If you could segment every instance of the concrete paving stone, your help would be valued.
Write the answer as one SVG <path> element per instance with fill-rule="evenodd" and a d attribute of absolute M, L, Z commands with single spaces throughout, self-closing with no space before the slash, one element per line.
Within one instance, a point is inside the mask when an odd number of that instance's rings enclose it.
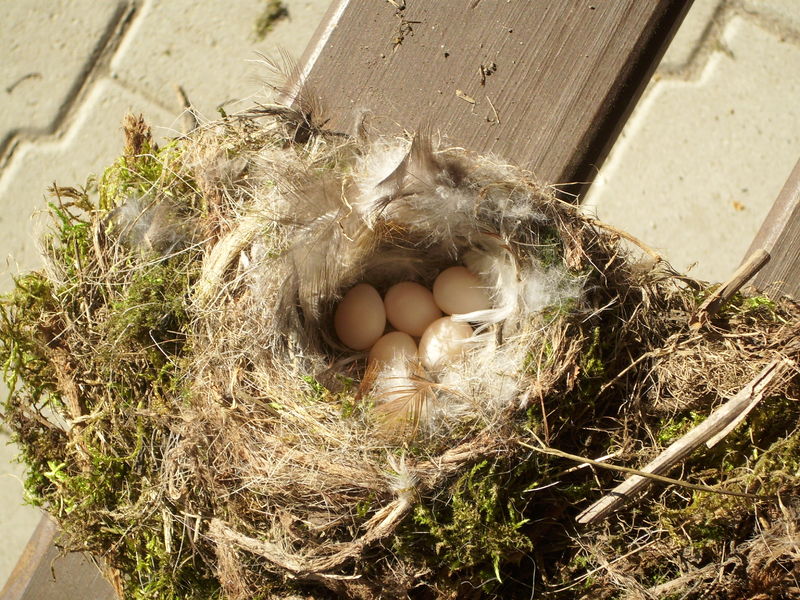
<path fill-rule="evenodd" d="M 94 0 L 25 0 L 4 2 L 0 8 L 0 85 L 2 89 L 0 93 L 0 148 L 15 130 L 29 132 L 46 132 L 51 129 L 62 107 L 82 79 L 93 54 L 102 43 L 106 33 L 116 22 L 123 7 L 123 2 L 108 0 L 99 3 Z"/>
<path fill-rule="evenodd" d="M 718 7 L 725 0 L 695 0 L 666 52 L 658 68 L 658 72 L 664 74 L 678 71 L 690 61 L 695 50 L 699 46 L 710 27 L 712 18 Z"/>
<path fill-rule="evenodd" d="M 797 0 L 742 0 L 742 7 L 746 10 L 773 19 L 776 23 L 780 23 L 781 28 L 788 29 L 792 29 L 796 32 L 800 33 L 800 2 Z"/>
<path fill-rule="evenodd" d="M 255 41 L 255 24 L 266 4 L 263 0 L 233 0 L 223 3 L 216 2 L 200 3 L 193 0 L 149 0 L 110 65 L 114 76 L 167 106 L 180 107 L 175 91 L 175 85 L 181 85 L 198 112 L 206 119 L 218 118 L 216 107 L 233 99 L 246 99 L 263 91 L 263 79 L 269 75 L 269 71 L 257 63 L 259 52 L 271 57 L 277 56 L 279 48 L 298 60 L 331 0 L 283 0 L 290 16 L 277 22 L 263 41 Z"/>
<path fill-rule="evenodd" d="M 9 444 L 10 439 L 6 432 L 0 430 L 0 507 L 0 531 L 3 535 L 4 542 L 0 547 L 0 589 L 2 587 L 13 568 L 21 552 L 39 521 L 41 516 L 39 509 L 22 503 L 23 493 L 24 467 L 16 461 L 17 454 L 16 447 Z"/>
<path fill-rule="evenodd" d="M 98 175 L 119 156 L 123 146 L 122 119 L 126 112 L 143 113 L 150 124 L 161 123 L 163 127 L 153 127 L 154 136 L 162 139 L 176 135 L 178 124 L 176 117 L 109 80 L 101 80 L 94 85 L 71 126 L 62 139 L 46 141 L 25 142 L 17 149 L 6 169 L 0 175 L 0 259 L 4 268 L 0 271 L 0 292 L 9 288 L 10 275 L 36 268 L 41 264 L 35 239 L 49 220 L 42 215 L 47 199 L 47 189 L 54 181 L 61 185 L 79 186 L 85 184 L 90 174 Z"/>
<path fill-rule="evenodd" d="M 800 48 L 738 16 L 726 25 L 723 41 L 733 54 L 715 52 L 698 81 L 662 80 L 653 87 L 633 115 L 587 199 L 587 207 L 594 210 L 601 219 L 628 231 L 662 251 L 677 269 L 685 270 L 696 261 L 692 275 L 717 281 L 728 277 L 738 264 L 795 163 L 800 139 L 800 79 L 785 74 L 800 72 Z"/>

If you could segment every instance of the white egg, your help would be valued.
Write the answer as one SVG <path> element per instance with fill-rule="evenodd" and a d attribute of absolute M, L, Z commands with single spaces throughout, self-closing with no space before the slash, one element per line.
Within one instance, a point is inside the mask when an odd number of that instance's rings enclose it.
<path fill-rule="evenodd" d="M 371 347 L 382 335 L 386 325 L 386 315 L 382 299 L 376 289 L 371 285 L 362 283 L 355 286 L 346 293 L 337 307 L 334 316 L 334 328 L 339 338 L 343 344 L 355 350 L 363 350 Z"/>
<path fill-rule="evenodd" d="M 454 266 L 442 271 L 436 279 L 433 286 L 433 295 L 436 303 L 443 312 L 449 314 L 462 314 L 492 308 L 488 291 L 477 276 L 463 266 Z"/>
<path fill-rule="evenodd" d="M 427 327 L 434 321 L 443 315 L 435 303 L 433 295 L 430 290 L 415 282 L 406 281 L 394 285 L 387 291 L 384 301 L 387 317 L 390 323 L 398 330 L 416 337 L 421 336 Z"/>
<path fill-rule="evenodd" d="M 369 363 L 377 363 L 381 365 L 388 365 L 396 363 L 403 365 L 416 362 L 418 353 L 416 341 L 408 334 L 400 331 L 395 331 L 383 335 L 374 345 L 370 351 L 369 358 Z"/>
<path fill-rule="evenodd" d="M 469 324 L 455 321 L 450 317 L 442 317 L 431 324 L 422 335 L 419 346 L 419 354 L 423 367 L 432 370 L 438 370 L 446 366 L 448 362 L 456 361 L 465 352 L 468 347 L 473 331 Z"/>

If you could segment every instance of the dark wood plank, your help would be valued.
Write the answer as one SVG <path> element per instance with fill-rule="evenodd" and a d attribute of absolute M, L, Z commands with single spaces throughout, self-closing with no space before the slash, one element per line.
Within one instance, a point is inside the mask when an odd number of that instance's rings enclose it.
<path fill-rule="evenodd" d="M 54 536 L 57 530 L 55 522 L 43 514 L 41 519 L 15 566 L 0 594 L 0 600 L 15 600 L 23 598 L 25 590 L 30 583 L 31 578 L 44 557 L 53 545 Z"/>
<path fill-rule="evenodd" d="M 57 533 L 57 527 L 54 521 L 44 514 L 21 556 L 14 570 L 0 593 L 0 600 L 114 600 L 116 595 L 112 587 L 104 578 L 99 568 L 81 553 L 72 553 L 62 556 L 54 543 Z"/>
<path fill-rule="evenodd" d="M 305 55 L 300 80 L 307 83 L 309 94 L 319 97 L 330 129 L 352 134 L 360 115 L 367 111 L 373 128 L 385 134 L 427 126 L 445 135 L 449 143 L 484 153 L 491 152 L 532 170 L 540 180 L 548 182 L 589 181 L 603 160 L 692 0 L 568 0 L 527 2 L 404 0 L 335 0 Z M 489 68 L 496 67 L 481 86 L 480 67 Z M 295 97 L 298 85 L 288 97 Z"/>
<path fill-rule="evenodd" d="M 771 295 L 786 294 L 800 300 L 800 161 L 798 161 L 756 236 L 744 258 L 761 248 L 770 253 L 771 261 L 759 273 L 752 284 Z"/>

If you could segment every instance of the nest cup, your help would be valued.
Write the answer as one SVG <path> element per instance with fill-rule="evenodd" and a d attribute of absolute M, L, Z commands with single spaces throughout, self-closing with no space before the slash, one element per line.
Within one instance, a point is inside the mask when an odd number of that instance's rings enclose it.
<path fill-rule="evenodd" d="M 434 154 L 428 141 L 418 137 L 414 140 L 377 141 L 362 155 L 351 156 L 355 172 L 345 176 L 324 172 L 297 183 L 280 199 L 268 194 L 266 200 L 247 215 L 244 230 L 237 228 L 229 235 L 249 247 L 242 253 L 254 255 L 239 283 L 254 289 L 254 302 L 270 323 L 260 333 L 262 346 L 272 351 L 271 364 L 296 363 L 298 355 L 304 357 L 306 373 L 335 388 L 336 377 L 355 356 L 339 342 L 332 328 L 334 308 L 346 290 L 363 281 L 383 291 L 396 282 L 411 280 L 430 286 L 436 274 L 446 267 L 462 262 L 479 275 L 492 297 L 493 309 L 456 317 L 477 325 L 480 351 L 470 353 L 473 362 L 463 370 L 486 382 L 485 389 L 493 391 L 478 403 L 500 405 L 508 401 L 510 390 L 501 393 L 493 372 L 518 370 L 527 343 L 523 338 L 529 327 L 538 327 L 535 316 L 540 310 L 576 300 L 581 282 L 580 274 L 569 273 L 557 255 L 560 251 L 557 226 L 542 210 L 555 211 L 556 201 L 508 169 L 472 159 L 460 152 Z M 474 362 L 486 359 L 490 353 L 506 361 L 506 365 L 484 366 Z M 262 220 L 271 233 L 260 237 L 249 223 Z M 206 264 L 219 265 L 218 252 L 214 250 Z M 361 379 L 364 374 L 345 368 L 346 374 Z M 213 294 L 203 280 L 203 299 Z M 220 244 L 225 253 L 230 245 L 224 239 Z M 288 218 L 275 218 L 285 209 Z"/>
<path fill-rule="evenodd" d="M 248 509 L 234 520 L 216 519 L 210 533 L 216 544 L 225 546 L 228 565 L 237 551 L 258 549 L 268 569 L 288 568 L 292 576 L 323 581 L 339 590 L 350 587 L 335 573 L 374 552 L 373 543 L 388 536 L 423 495 L 431 494 L 464 466 L 509 446 L 534 392 L 541 396 L 563 376 L 527 371 L 524 364 L 559 336 L 560 316 L 579 305 L 586 272 L 581 264 L 591 252 L 607 251 L 615 245 L 581 220 L 573 207 L 560 202 L 518 170 L 456 149 L 434 152 L 427 137 L 342 144 L 320 138 L 300 170 L 270 162 L 244 211 L 207 254 L 194 300 L 203 336 L 192 341 L 198 361 L 190 371 L 198 374 L 184 440 L 168 457 L 168 463 L 187 464 L 186 454 L 196 447 L 198 422 L 215 431 L 207 454 L 214 458 L 212 472 L 235 473 Z M 491 295 L 492 308 L 457 317 L 476 326 L 475 341 L 464 357 L 439 373 L 415 378 L 408 405 L 384 407 L 367 373 L 365 355 L 345 348 L 333 332 L 333 313 L 344 292 L 363 281 L 383 291 L 396 282 L 411 280 L 430 286 L 438 271 L 462 263 L 478 275 Z M 359 576 L 358 586 L 380 585 L 415 586 L 412 568 L 389 554 L 370 577 Z M 581 338 L 575 340 L 556 351 L 573 357 Z M 297 534 L 299 523 L 315 523 L 305 537 Z M 580 245 L 591 237 L 589 254 Z M 227 487 L 216 477 L 210 487 Z M 175 477 L 188 480 L 192 474 L 183 471 Z M 263 152 L 252 160 L 267 164 Z"/>

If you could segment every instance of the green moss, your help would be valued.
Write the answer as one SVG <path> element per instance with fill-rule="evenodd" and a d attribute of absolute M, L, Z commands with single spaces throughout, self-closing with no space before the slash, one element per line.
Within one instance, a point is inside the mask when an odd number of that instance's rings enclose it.
<path fill-rule="evenodd" d="M 444 564 L 450 572 L 468 571 L 482 578 L 494 578 L 500 582 L 502 564 L 515 556 L 532 548 L 531 540 L 523 533 L 522 528 L 529 521 L 523 515 L 522 497 L 509 491 L 516 488 L 511 484 L 508 470 L 498 463 L 482 460 L 454 482 L 447 494 L 428 505 L 420 504 L 414 509 L 413 524 L 399 539 L 399 552 L 423 557 L 437 568 Z"/>
<path fill-rule="evenodd" d="M 54 283 L 38 272 L 17 278 L 13 291 L 0 300 L 0 357 L 10 392 L 3 411 L 27 467 L 26 496 L 30 503 L 44 507 L 59 518 L 63 532 L 73 547 L 101 553 L 132 577 L 125 586 L 131 598 L 218 598 L 218 584 L 205 567 L 190 561 L 192 543 L 178 530 L 170 553 L 163 546 L 164 527 L 159 512 L 143 511 L 150 483 L 157 479 L 170 430 L 163 414 L 175 414 L 175 405 L 183 401 L 183 366 L 189 322 L 188 293 L 198 273 L 197 250 L 187 250 L 167 257 L 115 254 L 113 263 L 98 256 L 109 241 L 94 234 L 98 221 L 132 192 L 138 193 L 173 177 L 170 165 L 179 158 L 173 146 L 157 151 L 146 136 L 139 140 L 138 153 L 123 156 L 101 178 L 99 207 L 92 206 L 87 193 L 67 188 L 54 189 L 58 199 L 49 205 L 55 225 L 45 244 L 51 261 L 60 272 Z M 30 410 L 45 407 L 70 422 L 75 416 L 62 398 L 65 378 L 77 390 L 82 419 L 73 424 L 69 435 Z M 190 209 L 193 193 L 183 194 Z M 137 516 L 126 523 L 125 515 Z"/>
<path fill-rule="evenodd" d="M 765 311 L 772 316 L 776 313 L 777 307 L 773 300 L 765 296 L 752 296 L 744 299 L 742 306 L 747 312 L 760 311 Z"/>
<path fill-rule="evenodd" d="M 54 465 L 62 464 L 67 458 L 62 446 L 67 443 L 66 437 L 61 432 L 57 433 L 51 430 L 28 423 L 21 433 L 14 433 L 13 440 L 20 446 L 21 454 L 18 459 L 26 465 L 26 477 L 24 483 L 24 493 L 25 501 L 34 506 L 48 508 L 51 499 L 58 493 L 58 487 L 47 474 L 52 471 Z"/>
<path fill-rule="evenodd" d="M 303 381 L 307 384 L 311 391 L 310 399 L 314 401 L 324 401 L 328 398 L 330 394 L 326 387 L 316 380 L 313 376 L 307 375 L 302 376 Z"/>
<path fill-rule="evenodd" d="M 778 440 L 758 456 L 753 467 L 753 477 L 762 482 L 768 493 L 777 493 L 784 483 L 795 481 L 800 475 L 800 430 L 791 435 Z"/>
<path fill-rule="evenodd" d="M 148 139 L 146 147 L 142 149 L 146 154 L 134 156 L 121 156 L 110 167 L 106 168 L 99 182 L 99 210 L 109 211 L 123 202 L 131 192 L 135 190 L 142 194 L 147 193 L 153 184 L 161 176 L 162 164 L 156 158 L 151 145 Z"/>
<path fill-rule="evenodd" d="M 31 273 L 15 280 L 14 290 L 0 299 L 0 361 L 2 361 L 4 380 L 12 394 L 17 390 L 18 382 L 23 381 L 26 385 L 25 393 L 30 397 L 30 402 L 38 406 L 42 400 L 55 392 L 55 375 L 46 355 L 45 339 L 40 334 L 37 323 L 50 321 L 58 308 L 54 297 L 52 284 L 40 273 Z"/>
<path fill-rule="evenodd" d="M 696 551 L 701 552 L 719 545 L 742 540 L 742 525 L 747 523 L 751 518 L 749 508 L 750 503 L 747 499 L 706 492 L 695 491 L 689 504 L 680 508 L 663 510 L 659 521 L 665 529 L 672 532 L 673 538 L 683 545 L 689 544 Z"/>
<path fill-rule="evenodd" d="M 147 264 L 137 270 L 129 284 L 123 287 L 118 297 L 111 302 L 106 325 L 109 337 L 115 346 L 122 350 L 136 348 L 145 349 L 153 368 L 160 369 L 171 355 L 179 355 L 185 335 L 184 329 L 189 320 L 186 308 L 188 289 L 195 279 L 197 271 L 190 254 L 182 254 L 171 259 Z"/>
<path fill-rule="evenodd" d="M 363 500 L 358 502 L 355 507 L 356 516 L 362 519 L 367 518 L 373 511 L 373 506 L 376 500 L 376 497 L 374 493 L 370 493 L 367 498 Z"/>
<path fill-rule="evenodd" d="M 263 40 L 267 34 L 271 31 L 277 21 L 285 18 L 289 15 L 288 10 L 281 0 L 266 0 L 264 8 L 262 12 L 256 21 L 255 26 L 255 36 L 258 41 Z"/>
<path fill-rule="evenodd" d="M 578 360 L 580 370 L 577 382 L 578 397 L 575 401 L 586 408 L 591 407 L 596 400 L 600 390 L 605 382 L 606 368 L 609 350 L 603 343 L 601 326 L 594 326 L 591 331 L 591 340 L 582 352 Z"/>
<path fill-rule="evenodd" d="M 656 437 L 659 442 L 663 445 L 668 445 L 689 431 L 704 420 L 707 416 L 690 410 L 688 415 L 670 418 L 664 421 L 658 430 Z"/>
<path fill-rule="evenodd" d="M 579 363 L 581 369 L 584 377 L 592 379 L 601 378 L 605 375 L 605 365 L 601 353 L 601 330 L 599 326 L 592 329 L 592 338 L 589 346 L 581 356 Z"/>
<path fill-rule="evenodd" d="M 55 257 L 56 262 L 61 265 L 68 280 L 72 280 L 80 276 L 92 242 L 91 237 L 91 227 L 90 222 L 70 213 L 68 208 L 63 205 L 59 206 L 52 202 L 48 204 L 52 215 L 57 221 L 56 235 L 45 239 L 45 243 L 49 254 Z"/>
<path fill-rule="evenodd" d="M 126 149 L 126 153 L 105 170 L 98 183 L 99 200 L 97 208 L 102 211 L 109 211 L 123 203 L 130 196 L 147 196 L 157 186 L 166 197 L 177 200 L 191 208 L 200 209 L 201 195 L 195 191 L 194 182 L 185 171 L 178 169 L 183 152 L 177 141 L 171 141 L 162 148 L 158 148 L 149 137 L 149 132 L 135 148 Z"/>
<path fill-rule="evenodd" d="M 684 465 L 687 480 L 711 486 L 717 485 L 731 490 L 761 495 L 791 495 L 797 492 L 800 473 L 800 431 L 796 430 L 800 409 L 796 401 L 790 401 L 782 397 L 764 398 L 742 424 L 726 436 L 723 442 L 710 449 L 704 448 L 693 454 Z M 670 503 L 649 505 L 649 509 L 676 542 L 690 549 L 699 557 L 711 556 L 727 546 L 743 541 L 753 535 L 754 517 L 760 504 L 766 511 L 767 499 L 756 500 L 706 492 L 695 491 L 688 503 L 678 502 L 676 496 L 670 496 Z M 679 416 L 662 426 L 657 438 L 663 443 L 669 443 L 703 420 L 704 416 L 691 412 Z"/>
<path fill-rule="evenodd" d="M 193 561 L 176 562 L 176 556 L 165 547 L 163 528 L 148 530 L 137 536 L 125 536 L 125 546 L 124 553 L 130 562 L 126 570 L 129 574 L 126 587 L 132 600 L 215 600 L 222 597 L 219 583 L 204 566 L 197 564 Z M 187 534 L 173 527 L 173 534 L 177 539 L 172 539 L 172 544 L 192 544 L 190 539 L 179 539 Z"/>
<path fill-rule="evenodd" d="M 592 496 L 596 487 L 596 482 L 588 479 L 581 480 L 578 480 L 572 483 L 567 482 L 559 488 L 560 492 L 569 503 L 578 503 L 583 501 L 587 498 Z"/>
<path fill-rule="evenodd" d="M 734 319 L 763 323 L 776 322 L 781 320 L 779 307 L 774 300 L 764 295 L 754 296 L 747 296 L 738 291 L 723 305 L 722 305 L 713 319 L 723 321 Z M 714 285 L 699 291 L 695 293 L 695 300 L 698 306 L 720 286 Z"/>
<path fill-rule="evenodd" d="M 543 225 L 538 229 L 538 242 L 536 247 L 537 255 L 543 267 L 548 268 L 563 263 L 563 242 L 558 231 L 554 228 Z"/>
<path fill-rule="evenodd" d="M 564 299 L 557 304 L 553 304 L 546 307 L 541 311 L 541 315 L 547 325 L 549 325 L 561 318 L 567 317 L 575 312 L 578 301 L 576 298 L 569 297 Z M 552 348 L 547 349 L 552 353 Z"/>

